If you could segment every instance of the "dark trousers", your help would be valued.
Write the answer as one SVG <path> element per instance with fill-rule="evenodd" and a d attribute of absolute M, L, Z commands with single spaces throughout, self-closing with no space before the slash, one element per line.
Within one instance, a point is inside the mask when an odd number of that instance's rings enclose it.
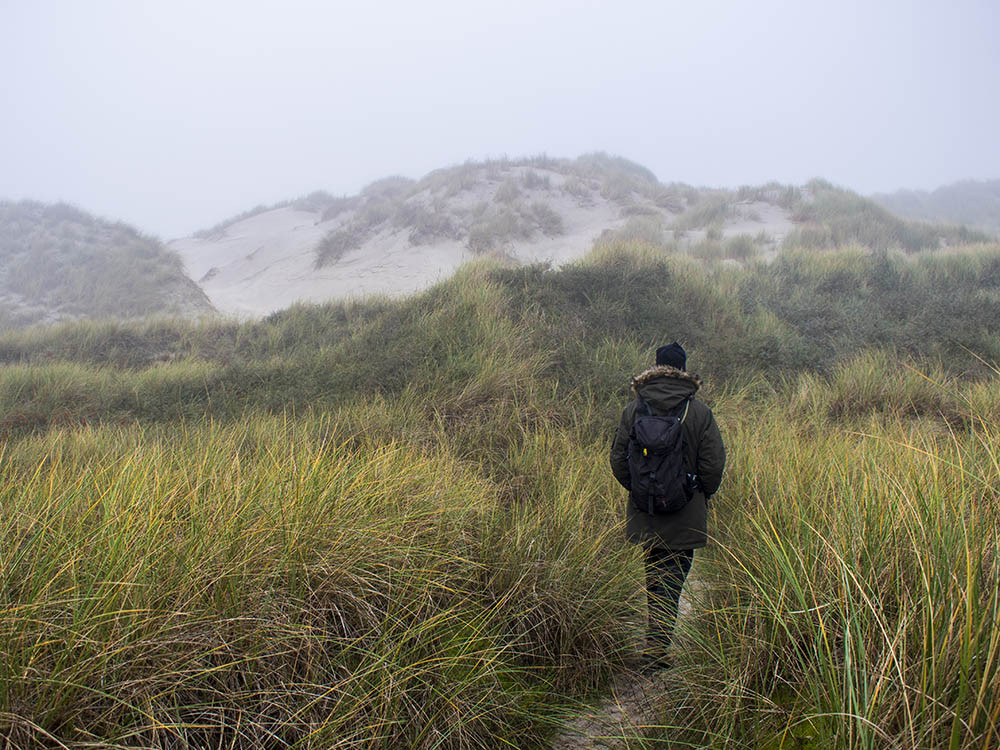
<path fill-rule="evenodd" d="M 679 600 L 682 588 L 691 566 L 694 550 L 667 550 L 647 546 L 645 562 L 649 619 L 649 639 L 648 648 L 653 651 L 663 652 L 669 647 L 678 611 Z"/>

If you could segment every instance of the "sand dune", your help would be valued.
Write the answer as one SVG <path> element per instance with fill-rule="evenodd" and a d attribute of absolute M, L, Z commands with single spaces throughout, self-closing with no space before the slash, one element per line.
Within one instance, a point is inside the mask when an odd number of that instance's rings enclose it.
<path fill-rule="evenodd" d="M 546 262 L 557 266 L 586 256 L 601 235 L 642 221 L 657 228 L 667 242 L 671 235 L 667 228 L 680 211 L 661 195 L 669 187 L 633 177 L 636 190 L 621 189 L 621 177 L 611 198 L 605 181 L 580 178 L 565 171 L 514 165 L 503 168 L 468 165 L 453 170 L 459 177 L 431 175 L 388 199 L 376 189 L 351 199 L 351 207 L 327 218 L 322 205 L 307 211 L 293 204 L 268 210 L 230 224 L 209 238 L 184 238 L 170 244 L 182 257 L 187 269 L 219 311 L 240 317 L 259 317 L 301 301 L 318 302 L 334 299 L 413 293 L 449 276 L 462 264 L 483 254 L 472 240 L 484 225 L 499 233 L 488 251 L 518 263 Z M 767 233 L 774 247 L 792 226 L 787 210 L 763 201 L 737 205 L 722 227 L 722 235 Z M 339 230 L 358 232 L 358 243 L 335 260 L 317 268 L 317 248 L 326 236 Z M 452 229 L 448 234 L 427 240 L 415 236 L 414 219 L 400 220 L 400 216 L 432 215 Z M 679 243 L 682 249 L 704 238 L 705 231 L 692 230 Z M 543 229 L 531 225 L 532 211 L 548 218 L 555 228 Z M 370 219 L 373 206 L 380 211 L 377 221 Z M 514 226 L 505 236 L 499 228 L 510 224 Z"/>

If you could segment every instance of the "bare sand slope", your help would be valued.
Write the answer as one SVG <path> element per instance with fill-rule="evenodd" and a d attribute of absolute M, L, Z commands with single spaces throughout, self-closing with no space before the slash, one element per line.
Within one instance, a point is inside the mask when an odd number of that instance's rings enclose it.
<path fill-rule="evenodd" d="M 300 301 L 317 302 L 374 295 L 400 295 L 415 292 L 451 275 L 461 265 L 479 256 L 471 251 L 466 240 L 441 239 L 429 244 L 412 245 L 409 228 L 382 227 L 361 245 L 327 266 L 316 268 L 316 246 L 328 232 L 348 223 L 350 216 L 323 222 L 322 214 L 285 207 L 268 211 L 226 227 L 223 236 L 209 239 L 189 238 L 174 241 L 169 246 L 180 254 L 190 275 L 197 281 L 219 311 L 241 317 L 258 317 Z M 547 204 L 562 217 L 564 233 L 552 237 L 537 233 L 529 239 L 512 240 L 497 248 L 498 253 L 515 262 L 548 262 L 557 265 L 585 256 L 601 232 L 625 223 L 617 206 L 607 201 L 581 206 L 575 198 L 550 196 Z M 454 207 L 458 210 L 490 199 L 497 186 L 484 185 L 471 191 Z"/>
<path fill-rule="evenodd" d="M 377 181 L 354 197 L 337 198 L 321 193 L 229 223 L 210 235 L 176 240 L 169 245 L 182 256 L 187 270 L 220 312 L 242 318 L 259 317 L 301 301 L 315 302 L 380 295 L 396 296 L 415 292 L 451 275 L 462 264 L 488 253 L 518 263 L 548 262 L 556 267 L 589 254 L 598 238 L 609 236 L 652 243 L 668 250 L 697 254 L 708 233 L 700 227 L 672 235 L 669 230 L 678 214 L 701 199 L 697 189 L 658 184 L 654 178 L 600 162 L 605 172 L 587 171 L 575 163 L 559 162 L 550 167 L 511 163 L 469 164 L 429 174 L 419 182 L 398 177 Z M 751 235 L 765 256 L 773 252 L 792 226 L 788 211 L 763 200 L 738 202 L 735 197 L 725 219 L 715 230 L 722 239 L 741 234 Z"/>
<path fill-rule="evenodd" d="M 789 211 L 777 205 L 763 201 L 749 201 L 736 204 L 733 216 L 725 222 L 723 229 L 725 236 L 731 236 L 741 234 L 755 235 L 762 232 L 779 241 L 783 239 L 795 226 L 791 219 Z"/>

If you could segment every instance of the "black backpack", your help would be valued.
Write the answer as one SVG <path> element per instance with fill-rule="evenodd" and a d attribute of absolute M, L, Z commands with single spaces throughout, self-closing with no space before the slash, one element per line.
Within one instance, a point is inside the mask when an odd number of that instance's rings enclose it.
<path fill-rule="evenodd" d="M 685 442 L 683 424 L 690 402 L 688 398 L 671 412 L 678 412 L 683 408 L 683 414 L 654 415 L 645 400 L 637 393 L 638 407 L 647 413 L 636 414 L 630 434 L 628 460 L 631 484 L 630 498 L 639 511 L 651 514 L 664 514 L 676 512 L 686 506 L 694 492 L 695 478 L 685 471 Z"/>

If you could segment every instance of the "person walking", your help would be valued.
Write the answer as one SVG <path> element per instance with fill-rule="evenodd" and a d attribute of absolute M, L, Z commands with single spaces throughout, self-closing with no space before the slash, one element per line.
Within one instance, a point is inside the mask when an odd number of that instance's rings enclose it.
<path fill-rule="evenodd" d="M 644 666 L 651 670 L 670 667 L 669 649 L 677 615 L 680 593 L 692 563 L 694 550 L 707 544 L 707 512 L 709 500 L 721 483 L 725 462 L 725 450 L 720 432 L 710 408 L 694 397 L 702 382 L 686 370 L 686 352 L 677 341 L 657 349 L 655 366 L 633 378 L 630 386 L 637 396 L 624 409 L 610 450 L 610 465 L 615 478 L 629 493 L 626 518 L 626 538 L 644 547 L 649 626 Z M 678 475 L 673 481 L 680 489 L 658 485 L 663 496 L 654 499 L 649 488 L 651 464 L 642 462 L 641 454 L 667 454 L 672 449 L 677 453 Z M 651 427 L 664 437 L 666 447 L 660 451 L 644 448 Z M 671 417 L 675 419 L 646 421 L 641 435 L 636 435 L 636 420 L 642 416 Z M 677 443 L 671 448 L 669 435 L 678 433 Z"/>

